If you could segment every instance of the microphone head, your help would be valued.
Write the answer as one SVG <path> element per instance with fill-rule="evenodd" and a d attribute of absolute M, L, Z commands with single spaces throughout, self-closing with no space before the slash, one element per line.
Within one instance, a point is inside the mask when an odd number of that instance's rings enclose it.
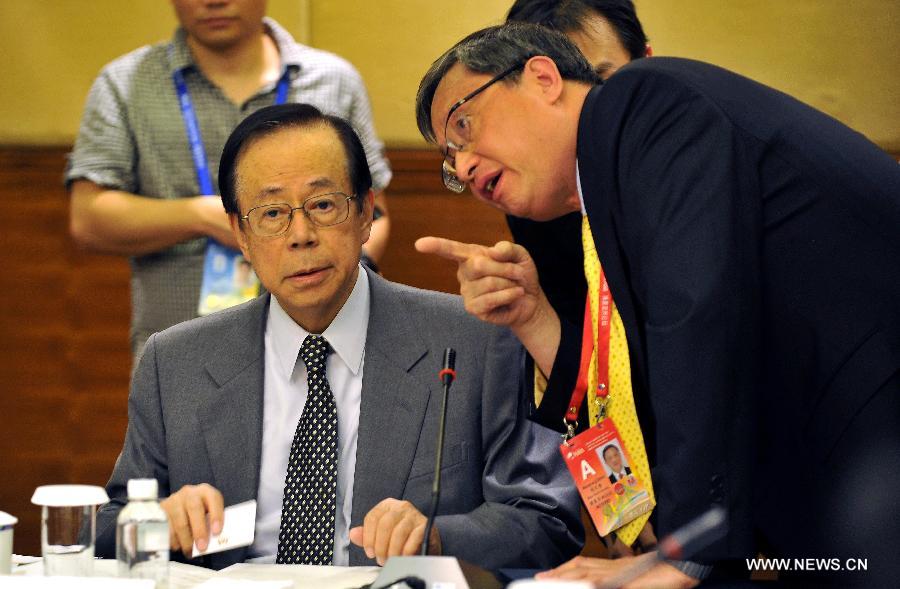
<path fill-rule="evenodd" d="M 453 348 L 446 348 L 444 352 L 443 359 L 443 369 L 454 370 L 455 368 L 455 359 L 456 353 Z"/>
<path fill-rule="evenodd" d="M 443 366 L 438 374 L 439 378 L 443 385 L 448 386 L 452 383 L 456 376 L 455 369 L 455 350 L 452 348 L 446 348 L 443 357 Z"/>
<path fill-rule="evenodd" d="M 700 550 L 719 540 L 726 535 L 728 526 L 726 509 L 716 506 L 686 524 L 660 541 L 658 547 L 660 555 L 664 558 L 675 560 L 689 559 Z"/>

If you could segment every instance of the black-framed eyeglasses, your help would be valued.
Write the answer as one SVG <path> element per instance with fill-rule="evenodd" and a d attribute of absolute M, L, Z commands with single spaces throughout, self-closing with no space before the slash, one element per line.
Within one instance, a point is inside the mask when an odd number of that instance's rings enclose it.
<path fill-rule="evenodd" d="M 442 180 L 445 187 L 450 191 L 458 194 L 465 190 L 466 183 L 459 179 L 456 174 L 455 161 L 455 156 L 450 151 L 456 152 L 464 151 L 470 140 L 470 130 L 468 116 L 462 116 L 457 124 L 456 134 L 462 139 L 462 144 L 458 145 L 451 141 L 447 134 L 451 117 L 464 104 L 497 82 L 505 78 L 518 70 L 523 68 L 526 62 L 521 62 L 503 71 L 453 104 L 449 110 L 445 121 L 444 138 L 446 145 L 443 151 L 444 158 L 442 164 Z"/>
<path fill-rule="evenodd" d="M 247 222 L 251 230 L 255 235 L 263 237 L 274 237 L 285 233 L 291 224 L 294 211 L 302 210 L 306 218 L 314 225 L 320 227 L 327 227 L 341 224 L 349 218 L 350 203 L 356 196 L 338 192 L 334 192 L 309 197 L 298 207 L 292 207 L 286 203 L 265 204 L 251 208 L 246 215 L 239 217 Z"/>

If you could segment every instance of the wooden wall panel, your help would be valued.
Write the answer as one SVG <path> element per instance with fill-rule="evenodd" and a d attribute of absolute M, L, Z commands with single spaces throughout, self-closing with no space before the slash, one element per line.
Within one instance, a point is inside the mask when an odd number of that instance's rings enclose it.
<path fill-rule="evenodd" d="M 28 502 L 35 486 L 53 483 L 104 483 L 120 447 L 126 416 L 125 404 L 130 364 L 128 349 L 128 269 L 126 260 L 77 252 L 68 236 L 68 201 L 61 182 L 67 147 L 33 148 L 0 147 L 0 247 L 6 259 L 0 278 L 0 417 L 5 422 L 0 429 L 0 509 L 13 513 L 21 520 L 15 531 L 15 551 L 23 553 L 39 554 L 39 509 Z M 117 359 L 115 367 L 102 373 L 107 382 L 105 394 L 97 394 L 93 381 L 97 366 L 108 366 L 107 357 Z M 91 345 L 82 345 L 87 336 Z"/>
<path fill-rule="evenodd" d="M 68 147 L 8 147 L 0 147 L 0 247 L 5 259 L 0 277 L 0 420 L 0 509 L 14 514 L 21 520 L 15 531 L 15 552 L 39 555 L 39 509 L 28 502 L 36 485 L 63 483 L 105 484 L 120 449 L 127 421 L 127 393 L 131 364 L 128 336 L 129 308 L 129 268 L 126 259 L 78 252 L 68 234 L 68 199 L 61 182 Z M 390 151 L 389 155 L 396 173 L 388 193 L 394 233 L 381 268 L 390 279 L 426 288 L 457 292 L 454 265 L 416 253 L 411 246 L 417 237 L 431 234 L 490 244 L 506 234 L 503 216 L 467 196 L 450 195 L 440 184 L 440 159 L 436 153 L 423 150 Z"/>

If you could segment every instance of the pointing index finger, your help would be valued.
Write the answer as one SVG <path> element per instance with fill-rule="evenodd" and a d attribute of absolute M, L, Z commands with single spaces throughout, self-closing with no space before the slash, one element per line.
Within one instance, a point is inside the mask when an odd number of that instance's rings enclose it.
<path fill-rule="evenodd" d="M 487 249 L 481 245 L 464 243 L 444 238 L 429 236 L 420 238 L 415 243 L 415 247 L 418 252 L 429 254 L 434 254 L 449 260 L 459 262 L 464 262 L 474 255 L 484 252 Z"/>

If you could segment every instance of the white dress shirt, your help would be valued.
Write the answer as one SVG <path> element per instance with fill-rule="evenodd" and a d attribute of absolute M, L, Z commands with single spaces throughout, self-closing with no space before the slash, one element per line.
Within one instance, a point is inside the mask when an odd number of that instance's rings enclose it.
<path fill-rule="evenodd" d="M 303 341 L 309 333 L 294 322 L 272 295 L 264 338 L 265 352 L 263 436 L 254 543 L 249 547 L 248 561 L 274 563 L 277 552 L 285 478 L 292 441 L 308 395 L 307 368 L 298 356 Z M 326 363 L 326 375 L 336 402 L 338 418 L 338 455 L 334 550 L 334 565 L 349 566 L 349 530 L 352 505 L 365 346 L 370 308 L 369 284 L 366 272 L 360 267 L 358 277 L 350 296 L 333 321 L 322 334 L 335 352 L 328 355 Z"/>
<path fill-rule="evenodd" d="M 575 167 L 576 181 L 577 193 L 578 193 L 581 210 L 581 215 L 586 215 L 587 213 L 584 201 L 583 193 L 580 178 L 579 166 L 576 158 L 576 169 Z"/>

